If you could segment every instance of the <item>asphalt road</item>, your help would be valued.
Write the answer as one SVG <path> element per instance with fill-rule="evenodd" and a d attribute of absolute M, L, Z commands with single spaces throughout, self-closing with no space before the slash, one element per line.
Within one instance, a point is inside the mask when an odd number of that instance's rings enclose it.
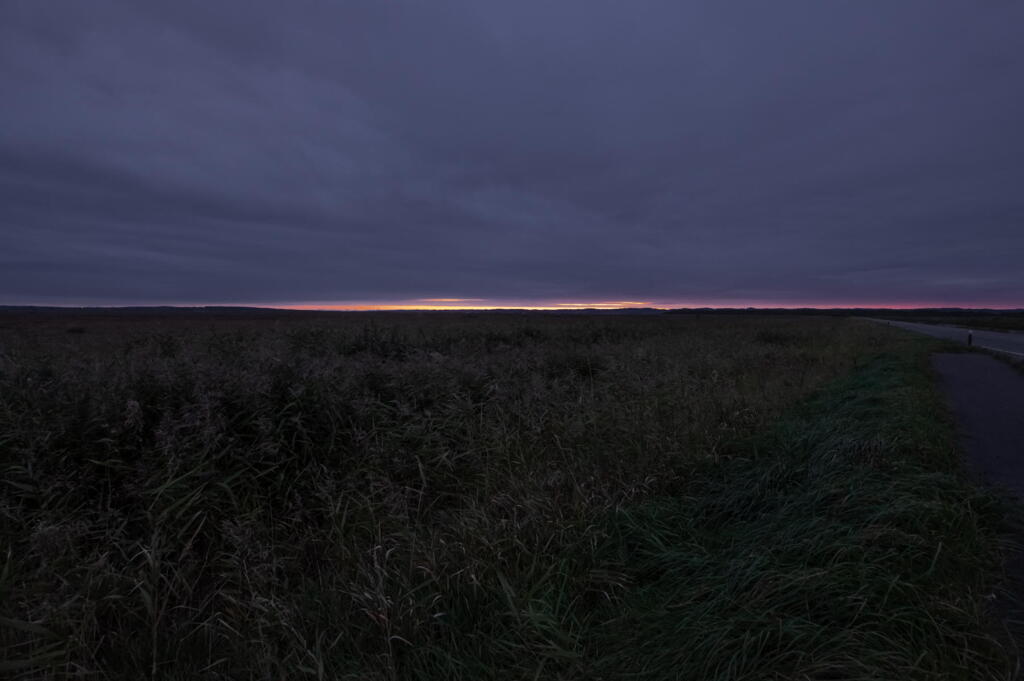
<path fill-rule="evenodd" d="M 933 354 L 932 362 L 957 424 L 957 434 L 969 468 L 985 481 L 1020 501 L 1024 501 L 1024 375 L 1012 368 L 1008 363 L 980 353 Z M 1004 568 L 1005 582 L 993 595 L 995 608 L 1020 646 L 1024 638 L 1024 542 L 1019 530 L 1007 545 Z M 1012 678 L 1019 679 L 1023 676 L 1018 672 Z"/>
<path fill-rule="evenodd" d="M 1005 353 L 1024 358 L 1024 333 L 1017 333 L 982 330 L 972 330 L 974 346 Z M 940 325 L 873 319 L 875 321 L 940 338 L 951 340 L 966 344 L 968 332 L 967 328 Z"/>
<path fill-rule="evenodd" d="M 987 481 L 1005 488 L 1024 501 L 1024 376 L 1007 363 L 981 353 L 953 354 L 933 354 L 932 361 L 957 423 L 958 434 L 970 465 Z"/>

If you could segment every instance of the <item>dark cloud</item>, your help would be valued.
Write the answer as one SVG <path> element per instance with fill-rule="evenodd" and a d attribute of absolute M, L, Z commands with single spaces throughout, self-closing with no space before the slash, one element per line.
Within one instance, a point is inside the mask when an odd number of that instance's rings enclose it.
<path fill-rule="evenodd" d="M 1024 5 L 1010 0 L 904 0 L 898 3 L 803 0 L 716 2 L 669 1 L 461 2 L 129 2 L 23 1 L 0 4 L 0 303 L 283 303 L 463 297 L 511 300 L 632 300 L 704 303 L 924 303 L 1024 305 L 1024 87 L 1024 51 L 1020 39 Z"/>

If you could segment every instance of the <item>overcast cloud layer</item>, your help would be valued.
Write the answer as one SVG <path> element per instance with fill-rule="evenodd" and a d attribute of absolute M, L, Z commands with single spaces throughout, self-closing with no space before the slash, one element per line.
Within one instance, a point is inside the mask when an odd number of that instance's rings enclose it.
<path fill-rule="evenodd" d="M 261 303 L 381 301 L 460 296 L 515 301 L 636 300 L 701 304 L 902 303 L 1024 306 L 1024 3 L 1014 0 L 561 1 L 151 2 L 5 0 L 0 15 L 0 304 Z"/>

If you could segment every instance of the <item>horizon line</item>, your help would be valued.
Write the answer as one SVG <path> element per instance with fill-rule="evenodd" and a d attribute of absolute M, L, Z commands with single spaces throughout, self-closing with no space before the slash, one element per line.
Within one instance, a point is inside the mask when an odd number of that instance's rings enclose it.
<path fill-rule="evenodd" d="M 226 308 L 264 310 L 323 312 L 434 312 L 539 311 L 548 312 L 652 310 L 661 311 L 684 310 L 888 310 L 899 311 L 951 309 L 962 310 L 1023 311 L 1024 307 L 940 303 L 884 304 L 872 303 L 831 305 L 820 303 L 745 304 L 739 303 L 713 305 L 688 303 L 671 304 L 628 301 L 532 304 L 457 305 L 443 304 L 449 301 L 469 301 L 482 299 L 420 299 L 434 300 L 442 304 L 391 303 L 305 304 L 227 303 L 170 303 L 84 304 L 0 304 L 0 309 L 24 308 L 59 309 L 137 309 L 141 308 L 204 309 Z"/>

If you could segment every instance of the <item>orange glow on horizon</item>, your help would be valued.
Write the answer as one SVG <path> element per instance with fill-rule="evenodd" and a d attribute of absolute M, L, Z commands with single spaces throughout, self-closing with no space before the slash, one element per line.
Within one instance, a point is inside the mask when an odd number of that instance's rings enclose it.
<path fill-rule="evenodd" d="M 520 305 L 447 305 L 441 304 L 435 305 L 411 304 L 374 304 L 315 305 L 295 305 L 271 306 L 279 309 L 339 311 L 449 311 L 524 310 L 551 311 L 593 308 L 598 308 L 600 304 L 583 305 L 576 307 L 533 305 L 524 306 Z M 607 309 L 619 309 L 617 306 Z"/>
<path fill-rule="evenodd" d="M 586 302 L 556 303 L 555 306 L 559 308 L 572 308 L 603 307 L 611 308 L 652 307 L 652 303 L 640 301 L 611 301 L 609 302 Z"/>
<path fill-rule="evenodd" d="M 480 298 L 420 298 L 408 301 L 382 302 L 319 303 L 293 304 L 274 306 L 283 309 L 306 310 L 345 311 L 461 311 L 484 310 L 563 311 L 589 309 L 616 309 L 654 307 L 652 303 L 640 301 L 605 301 L 561 302 L 539 301 L 535 303 L 520 301 L 496 301 Z"/>
<path fill-rule="evenodd" d="M 669 300 L 649 301 L 616 300 L 608 301 L 575 301 L 569 302 L 551 301 L 497 300 L 481 298 L 419 298 L 393 301 L 365 301 L 309 303 L 260 304 L 256 307 L 297 310 L 346 311 L 483 311 L 506 310 L 537 311 L 606 310 L 647 308 L 660 310 L 713 308 L 722 309 L 879 309 L 906 310 L 927 308 L 998 309 L 1006 310 L 1019 308 L 981 304 L 921 302 L 903 303 L 882 302 L 842 303 L 791 301 L 752 301 L 730 300 L 700 301 L 673 301 Z"/>
<path fill-rule="evenodd" d="M 195 300 L 171 302 L 163 301 L 136 301 L 98 304 L 92 301 L 66 301 L 41 305 L 37 302 L 15 303 L 14 307 L 27 306 L 79 309 L 85 308 L 108 309 L 158 307 L 181 308 L 204 308 L 233 307 L 306 311 L 488 311 L 501 310 L 542 311 L 605 310 L 647 308 L 655 310 L 699 310 L 703 309 L 734 310 L 796 310 L 800 309 L 835 310 L 875 309 L 882 310 L 950 309 L 1008 311 L 1024 311 L 1024 301 L 1017 305 L 996 304 L 975 301 L 883 302 L 875 301 L 851 303 L 844 302 L 789 300 L 740 300 L 732 299 L 698 300 L 661 299 L 653 301 L 582 301 L 566 302 L 548 300 L 466 298 L 417 298 L 385 301 L 308 302 Z"/>

